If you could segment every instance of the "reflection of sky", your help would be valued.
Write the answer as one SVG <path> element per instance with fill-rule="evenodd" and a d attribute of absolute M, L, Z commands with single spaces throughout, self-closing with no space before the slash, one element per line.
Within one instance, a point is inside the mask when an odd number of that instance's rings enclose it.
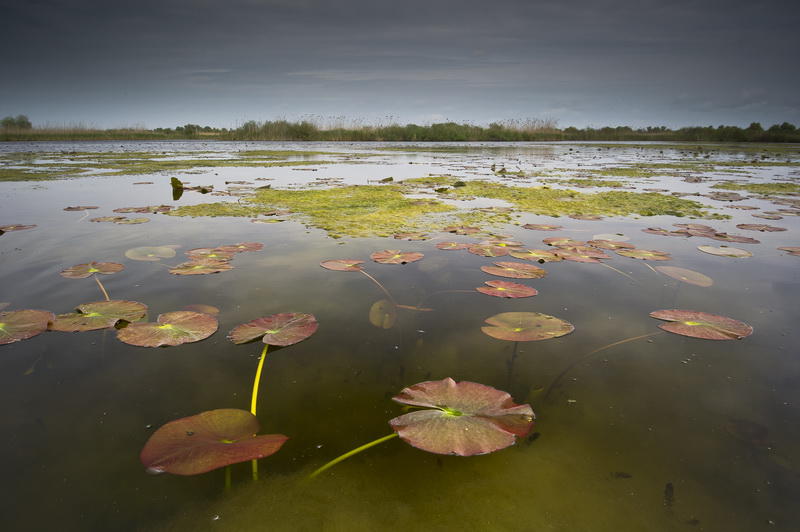
<path fill-rule="evenodd" d="M 487 8 L 485 2 L 452 0 L 406 2 L 238 0 L 222 3 L 181 0 L 136 2 L 136 6 L 92 0 L 0 3 L 0 46 L 6 51 L 0 98 L 0 115 L 27 113 L 35 123 L 170 127 L 189 122 L 230 127 L 249 119 L 314 118 L 328 125 L 357 125 L 361 119 L 374 123 L 466 120 L 485 122 L 501 119 L 534 117 L 558 119 L 563 126 L 645 125 L 701 125 L 800 122 L 797 69 L 792 68 L 798 47 L 798 3 L 785 0 L 759 2 L 588 0 L 564 3 L 503 0 Z"/>

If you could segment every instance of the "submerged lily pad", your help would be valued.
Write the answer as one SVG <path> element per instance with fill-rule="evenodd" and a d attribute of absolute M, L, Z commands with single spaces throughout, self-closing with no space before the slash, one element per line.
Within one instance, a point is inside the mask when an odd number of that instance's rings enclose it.
<path fill-rule="evenodd" d="M 299 342 L 309 337 L 316 332 L 318 325 L 316 318 L 311 314 L 303 313 L 279 313 L 259 318 L 237 326 L 229 332 L 228 339 L 236 344 L 242 344 L 261 337 L 264 344 L 279 346 L 288 346 Z"/>
<path fill-rule="evenodd" d="M 515 298 L 521 298 L 533 296 L 538 294 L 537 290 L 528 286 L 511 282 L 495 280 L 484 282 L 488 286 L 477 287 L 476 290 L 482 293 L 496 297 Z"/>
<path fill-rule="evenodd" d="M 188 305 L 185 305 L 182 310 L 186 310 L 194 312 L 204 313 L 209 315 L 216 316 L 220 313 L 220 309 L 214 306 L 205 304 L 192 304 Z"/>
<path fill-rule="evenodd" d="M 671 266 L 656 266 L 655 268 L 657 271 L 677 280 L 690 284 L 702 287 L 708 287 L 713 285 L 713 280 L 709 277 L 699 272 L 693 270 Z"/>
<path fill-rule="evenodd" d="M 417 261 L 423 258 L 425 254 L 417 252 L 402 252 L 398 250 L 383 250 L 371 254 L 370 257 L 373 261 L 384 264 L 404 264 Z"/>
<path fill-rule="evenodd" d="M 616 250 L 617 254 L 628 257 L 643 260 L 647 260 L 662 261 L 671 260 L 670 254 L 666 252 L 656 250 L 634 249 L 620 249 Z"/>
<path fill-rule="evenodd" d="M 671 310 L 660 310 L 649 313 L 651 317 L 669 322 L 658 325 L 662 329 L 680 335 L 704 339 L 719 340 L 726 340 L 741 339 L 752 334 L 753 328 L 747 324 L 731 318 L 698 311 L 673 309 Z"/>
<path fill-rule="evenodd" d="M 122 300 L 112 300 L 81 304 L 76 307 L 77 312 L 58 315 L 50 326 L 50 330 L 65 332 L 80 332 L 114 327 L 120 320 L 134 322 L 146 316 L 147 306 L 139 302 Z"/>
<path fill-rule="evenodd" d="M 53 321 L 55 317 L 53 313 L 48 311 L 27 309 L 5 312 L 0 312 L 0 345 L 8 344 L 30 338 L 39 334 L 47 330 L 49 323 Z"/>
<path fill-rule="evenodd" d="M 364 261 L 353 259 L 337 259 L 320 262 L 320 266 L 327 269 L 337 271 L 361 271 L 362 269 L 360 265 L 364 263 Z"/>
<path fill-rule="evenodd" d="M 547 273 L 547 271 L 531 264 L 515 262 L 494 262 L 495 266 L 482 266 L 480 269 L 486 273 L 503 277 L 514 278 L 543 278 Z"/>
<path fill-rule="evenodd" d="M 140 459 L 149 472 L 158 473 L 166 472 L 179 475 L 195 475 L 233 464 L 266 457 L 278 451 L 288 437 L 280 434 L 256 435 L 260 428 L 257 418 L 249 412 L 237 409 L 218 409 L 172 421 L 157 429 L 148 440 L 141 452 Z"/>
<path fill-rule="evenodd" d="M 389 329 L 393 327 L 397 317 L 397 305 L 386 299 L 377 300 L 370 308 L 369 315 L 369 321 L 373 326 L 384 329 Z"/>
<path fill-rule="evenodd" d="M 91 262 L 86 264 L 79 264 L 68 268 L 60 272 L 61 277 L 75 279 L 86 278 L 95 273 L 104 274 L 112 274 L 124 270 L 124 265 L 113 262 Z"/>
<path fill-rule="evenodd" d="M 477 383 L 465 381 L 456 383 L 453 379 L 447 378 L 441 381 L 426 381 L 404 389 L 392 399 L 399 403 L 423 408 L 392 419 L 389 423 L 402 439 L 416 448 L 438 454 L 469 456 L 491 453 L 514 444 L 517 437 L 525 437 L 533 427 L 534 415 L 530 405 L 516 405 L 508 393 Z"/>
<path fill-rule="evenodd" d="M 746 250 L 726 246 L 716 247 L 705 245 L 700 245 L 697 249 L 705 253 L 720 256 L 739 258 L 751 257 L 752 253 Z"/>
<path fill-rule="evenodd" d="M 133 323 L 117 332 L 117 338 L 127 344 L 144 347 L 175 346 L 200 341 L 212 335 L 218 328 L 217 318 L 208 314 L 189 311 L 175 311 L 159 315 L 156 322 Z"/>
<path fill-rule="evenodd" d="M 443 231 L 461 235 L 468 235 L 478 233 L 482 230 L 478 227 L 470 226 L 448 226 L 444 228 L 443 227 Z"/>
<path fill-rule="evenodd" d="M 570 323 L 550 315 L 534 312 L 506 312 L 489 317 L 484 321 L 490 326 L 483 326 L 481 330 L 486 334 L 496 339 L 515 341 L 535 341 L 559 337 L 571 333 L 575 327 Z"/>
<path fill-rule="evenodd" d="M 125 255 L 128 259 L 139 261 L 159 261 L 164 258 L 171 258 L 175 256 L 176 252 L 174 248 L 170 246 L 143 246 L 126 250 Z"/>
<path fill-rule="evenodd" d="M 223 252 L 235 253 L 260 251 L 264 247 L 263 243 L 255 242 L 244 242 L 230 245 L 226 245 L 220 246 L 216 249 Z"/>
<path fill-rule="evenodd" d="M 182 263 L 169 270 L 169 273 L 177 275 L 197 275 L 212 274 L 233 269 L 233 267 L 229 262 L 207 259 L 195 260 Z"/>

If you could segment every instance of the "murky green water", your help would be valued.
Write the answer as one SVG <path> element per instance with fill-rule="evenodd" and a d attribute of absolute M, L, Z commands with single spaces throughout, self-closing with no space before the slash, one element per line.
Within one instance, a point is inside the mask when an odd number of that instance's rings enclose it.
<path fill-rule="evenodd" d="M 611 217 L 590 221 L 517 213 L 511 224 L 483 228 L 540 249 L 544 238 L 556 235 L 586 240 L 603 233 L 624 234 L 636 247 L 670 252 L 671 262 L 646 262 L 610 253 L 607 263 L 634 279 L 596 264 L 546 262 L 546 278 L 517 281 L 537 288 L 538 296 L 515 300 L 490 297 L 473 290 L 493 277 L 479 270 L 497 259 L 435 248 L 441 241 L 478 242 L 474 237 L 433 232 L 425 242 L 380 238 L 333 238 L 289 215 L 283 223 L 251 223 L 249 218 L 185 218 L 144 214 L 151 221 L 137 226 L 89 222 L 120 207 L 238 200 L 189 192 L 173 202 L 169 177 L 228 191 L 239 179 L 276 188 L 358 184 L 444 174 L 521 185 L 571 186 L 541 180 L 598 177 L 610 168 L 656 168 L 654 177 L 607 177 L 631 187 L 706 194 L 719 181 L 799 183 L 797 151 L 771 152 L 686 148 L 603 147 L 565 144 L 496 146 L 448 151 L 381 150 L 374 144 L 179 143 L 7 144 L 0 146 L 4 169 L 38 163 L 64 164 L 65 152 L 166 152 L 170 158 L 225 158 L 240 150 L 314 150 L 338 153 L 281 158 L 312 161 L 308 167 L 212 167 L 148 174 L 79 177 L 62 180 L 0 182 L 0 224 L 36 224 L 37 228 L 0 235 L 0 300 L 8 310 L 30 308 L 66 313 L 78 304 L 103 298 L 92 279 L 62 279 L 62 269 L 94 260 L 121 262 L 126 270 L 101 279 L 112 298 L 145 302 L 151 318 L 193 303 L 219 307 L 219 331 L 205 341 L 153 350 L 119 343 L 113 329 L 81 333 L 49 332 L 0 348 L 0 388 L 5 434 L 0 444 L 6 480 L 0 519 L 3 530 L 710 530 L 714 531 L 795 530 L 800 526 L 800 363 L 799 334 L 800 259 L 775 248 L 800 245 L 800 222 L 793 206 L 771 202 L 798 196 L 750 197 L 736 203 L 692 196 L 729 220 L 687 220 L 669 216 Z M 171 420 L 218 408 L 247 408 L 261 344 L 234 345 L 224 337 L 235 325 L 281 311 L 315 314 L 320 329 L 306 341 L 268 353 L 257 412 L 264 433 L 284 433 L 291 438 L 278 453 L 260 462 L 261 481 L 251 483 L 249 463 L 232 466 L 233 489 L 225 492 L 223 469 L 192 477 L 146 474 L 137 456 L 154 429 Z M 395 439 L 354 457 L 309 483 L 306 474 L 343 452 L 391 432 L 387 421 L 403 412 L 390 398 L 408 385 L 447 377 L 483 383 L 511 393 L 517 403 L 530 403 L 538 417 L 533 435 L 490 455 L 463 458 L 428 454 Z M 722 314 L 753 325 L 754 334 L 740 341 L 710 341 L 663 333 L 611 347 L 575 365 L 548 395 L 544 392 L 561 372 L 600 346 L 659 331 L 650 311 L 676 308 Z M 509 311 L 543 312 L 573 323 L 576 331 L 556 339 L 519 343 L 497 340 L 480 332 L 486 317 Z M 233 270 L 211 275 L 180 277 L 168 273 L 186 250 L 248 241 L 263 242 L 263 251 L 236 255 Z M 702 254 L 696 246 L 727 244 L 699 237 L 665 237 L 641 231 L 684 222 L 705 223 L 720 231 L 757 238 L 761 244 L 729 244 L 753 252 L 753 258 L 737 259 Z M 401 309 L 392 329 L 375 328 L 368 320 L 370 306 L 385 295 L 363 275 L 324 270 L 320 261 L 355 258 L 403 304 L 434 308 L 430 313 Z M 687 267 L 713 277 L 713 286 L 702 289 L 653 272 L 646 264 Z M 123 255 L 131 247 L 179 244 L 178 257 L 158 262 L 134 262 Z M 383 249 L 423 252 L 423 260 L 405 265 L 376 264 L 368 255 Z M 736 229 L 740 223 L 763 223 L 786 228 L 782 233 Z M 780 221 L 753 218 L 753 212 L 788 210 Z M 523 229 L 525 223 L 563 225 L 557 233 Z M 88 212 L 64 212 L 75 204 L 99 206 Z M 689 161 L 698 163 L 678 169 L 662 166 Z M 751 211 L 730 208 L 741 203 L 759 208 Z M 38 155 L 22 158 L 8 154 L 22 151 Z M 473 205 L 501 204 L 478 198 Z"/>

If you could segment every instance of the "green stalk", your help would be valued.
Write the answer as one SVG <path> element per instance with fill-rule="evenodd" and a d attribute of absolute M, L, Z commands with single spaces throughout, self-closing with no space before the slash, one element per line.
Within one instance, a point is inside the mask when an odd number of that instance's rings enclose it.
<path fill-rule="evenodd" d="M 97 276 L 97 274 L 94 274 L 93 277 L 102 292 L 104 296 L 106 301 L 110 301 L 110 298 L 105 288 Z"/>
<path fill-rule="evenodd" d="M 350 451 L 330 461 L 310 474 L 308 478 L 310 479 L 314 478 L 328 469 L 358 453 L 383 442 L 398 436 L 397 432 L 394 432 L 386 436 L 380 438 Z"/>
<path fill-rule="evenodd" d="M 261 354 L 254 381 L 251 399 L 251 412 L 255 417 L 256 413 L 258 393 L 262 371 L 268 348 L 268 344 L 265 344 Z M 254 481 L 258 481 L 258 464 L 257 460 L 251 460 L 252 470 L 252 477 Z"/>

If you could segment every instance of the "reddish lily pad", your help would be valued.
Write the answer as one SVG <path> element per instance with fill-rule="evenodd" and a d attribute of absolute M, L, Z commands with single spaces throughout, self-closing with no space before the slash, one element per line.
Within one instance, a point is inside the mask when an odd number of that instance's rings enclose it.
<path fill-rule="evenodd" d="M 436 248 L 443 250 L 459 250 L 469 248 L 470 244 L 454 242 L 449 241 L 447 242 L 441 242 L 436 244 Z"/>
<path fill-rule="evenodd" d="M 517 437 L 525 437 L 533 427 L 534 415 L 530 405 L 516 405 L 508 393 L 477 383 L 465 381 L 456 383 L 453 379 L 447 378 L 441 381 L 429 381 L 420 383 L 404 389 L 392 399 L 399 403 L 423 408 L 392 419 L 389 423 L 402 439 L 416 448 L 438 454 L 469 456 L 491 453 L 514 444 Z"/>
<path fill-rule="evenodd" d="M 517 248 L 523 246 L 522 242 L 515 241 L 502 239 L 496 239 L 492 240 L 488 240 L 480 242 L 479 245 L 486 245 L 498 247 L 504 247 Z"/>
<path fill-rule="evenodd" d="M 547 274 L 546 270 L 527 263 L 513 262 L 494 262 L 495 266 L 482 266 L 480 269 L 486 273 L 503 277 L 514 278 L 542 278 Z"/>
<path fill-rule="evenodd" d="M 740 229 L 747 230 L 751 230 L 763 232 L 775 232 L 786 231 L 786 228 L 767 225 L 765 224 L 738 224 L 736 227 Z"/>
<path fill-rule="evenodd" d="M 712 235 L 705 234 L 701 236 L 706 236 L 713 239 L 722 241 L 739 243 L 756 244 L 760 243 L 759 240 L 744 236 L 740 235 L 732 235 L 725 233 L 719 232 Z"/>
<path fill-rule="evenodd" d="M 533 230 L 552 231 L 559 230 L 564 227 L 558 225 L 536 224 L 526 224 L 522 226 L 525 229 Z"/>
<path fill-rule="evenodd" d="M 731 318 L 698 311 L 673 309 L 671 310 L 660 310 L 649 313 L 651 317 L 669 322 L 658 325 L 662 329 L 680 335 L 704 339 L 719 340 L 726 340 L 741 339 L 752 334 L 753 328 L 747 324 Z"/>
<path fill-rule="evenodd" d="M 508 255 L 509 251 L 506 247 L 496 246 L 489 244 L 474 244 L 467 247 L 469 253 L 485 257 L 496 257 Z"/>
<path fill-rule="evenodd" d="M 477 287 L 476 290 L 482 293 L 496 297 L 515 298 L 523 298 L 537 295 L 538 291 L 532 287 L 512 282 L 495 280 L 484 282 L 488 286 Z"/>
<path fill-rule="evenodd" d="M 414 252 L 402 252 L 398 250 L 383 250 L 371 254 L 370 257 L 373 261 L 384 264 L 404 264 L 417 261 L 424 257 L 424 253 Z"/>
<path fill-rule="evenodd" d="M 706 245 L 702 245 L 697 248 L 702 252 L 714 255 L 736 258 L 752 257 L 752 253 L 746 250 L 725 246 L 715 247 Z"/>
<path fill-rule="evenodd" d="M 793 255 L 800 256 L 800 247 L 790 246 L 786 246 L 782 247 L 778 247 L 777 249 L 782 251 L 786 251 L 789 255 Z"/>
<path fill-rule="evenodd" d="M 5 232 L 17 231 L 31 229 L 37 227 L 37 225 L 20 225 L 8 225 L 0 226 L 0 233 Z"/>
<path fill-rule="evenodd" d="M 100 207 L 96 206 L 69 206 L 62 209 L 65 211 L 77 211 L 90 210 L 97 209 Z"/>
<path fill-rule="evenodd" d="M 587 241 L 587 245 L 602 249 L 612 250 L 623 249 L 635 249 L 634 245 L 626 242 L 607 240 L 597 239 Z"/>
<path fill-rule="evenodd" d="M 186 251 L 185 254 L 192 260 L 204 260 L 227 261 L 231 260 L 234 256 L 235 252 L 221 250 L 220 248 L 197 248 Z"/>
<path fill-rule="evenodd" d="M 778 220 L 783 219 L 783 215 L 774 213 L 759 213 L 755 214 L 752 214 L 753 217 L 770 220 Z M 787 213 L 782 213 L 785 214 Z"/>
<path fill-rule="evenodd" d="M 477 227 L 465 226 L 448 226 L 443 229 L 446 232 L 462 235 L 466 235 L 473 234 L 477 233 L 481 231 L 481 229 Z"/>
<path fill-rule="evenodd" d="M 161 259 L 174 257 L 177 254 L 173 246 L 143 246 L 126 250 L 125 257 L 137 261 L 160 261 Z"/>
<path fill-rule="evenodd" d="M 551 246 L 559 247 L 564 246 L 577 246 L 584 245 L 586 242 L 578 241 L 574 240 L 568 237 L 550 237 L 543 239 L 543 242 Z"/>
<path fill-rule="evenodd" d="M 675 231 L 669 231 L 671 230 L 655 227 L 649 227 L 651 228 L 642 229 L 642 232 L 664 236 L 692 236 L 687 233 Z"/>
<path fill-rule="evenodd" d="M 426 233 L 416 232 L 405 232 L 403 233 L 398 233 L 393 235 L 393 238 L 401 240 L 415 241 L 419 241 L 428 240 L 430 237 Z"/>
<path fill-rule="evenodd" d="M 79 264 L 63 270 L 60 274 L 62 277 L 74 279 L 86 278 L 95 273 L 104 274 L 112 274 L 124 270 L 124 266 L 122 264 L 111 262 L 92 262 L 85 264 Z"/>
<path fill-rule="evenodd" d="M 105 216 L 103 217 L 90 218 L 89 221 L 98 223 L 107 222 L 116 222 L 121 221 L 127 218 L 123 216 Z"/>
<path fill-rule="evenodd" d="M 224 245 L 217 248 L 216 249 L 223 252 L 233 253 L 250 252 L 260 251 L 264 247 L 264 243 L 254 242 L 245 242 L 229 245 Z"/>
<path fill-rule="evenodd" d="M 140 224 L 149 222 L 151 220 L 148 218 L 141 217 L 139 218 L 127 218 L 120 220 L 114 221 L 114 223 L 119 224 Z"/>
<path fill-rule="evenodd" d="M 392 328 L 396 321 L 397 315 L 397 305 L 386 299 L 381 299 L 372 305 L 369 312 L 369 320 L 372 325 L 379 328 L 386 329 Z"/>
<path fill-rule="evenodd" d="M 118 339 L 127 344 L 144 347 L 175 346 L 200 341 L 212 335 L 218 328 L 217 318 L 208 314 L 189 311 L 175 311 L 159 315 L 156 322 L 139 322 L 131 324 L 117 332 Z"/>
<path fill-rule="evenodd" d="M 230 270 L 234 267 L 229 262 L 207 259 L 184 262 L 171 269 L 170 268 L 169 273 L 177 275 L 201 275 L 218 273 L 224 271 Z"/>
<path fill-rule="evenodd" d="M 0 345 L 8 344 L 30 338 L 39 334 L 47 330 L 49 323 L 53 321 L 55 317 L 53 313 L 48 311 L 27 309 L 5 312 L 0 312 Z"/>
<path fill-rule="evenodd" d="M 570 333 L 574 330 L 574 326 L 568 322 L 550 315 L 534 312 L 506 312 L 489 317 L 484 321 L 490 326 L 484 326 L 481 330 L 486 334 L 497 339 L 515 341 L 535 341 L 559 337 Z"/>
<path fill-rule="evenodd" d="M 619 250 L 616 250 L 617 254 L 628 257 L 643 260 L 647 260 L 662 261 L 671 260 L 670 254 L 666 252 L 656 250 L 634 249 L 623 249 Z"/>
<path fill-rule="evenodd" d="M 713 285 L 713 280 L 709 277 L 699 272 L 693 270 L 671 266 L 656 266 L 655 268 L 658 272 L 680 281 L 690 284 L 702 287 L 708 287 Z"/>
<path fill-rule="evenodd" d="M 567 249 L 559 248 L 554 252 L 563 260 L 582 263 L 598 263 L 602 262 L 599 259 L 584 253 L 575 252 Z"/>
<path fill-rule="evenodd" d="M 559 246 L 558 250 L 554 253 L 559 254 L 566 252 L 583 257 L 598 259 L 607 259 L 611 257 L 599 249 L 588 246 Z"/>
<path fill-rule="evenodd" d="M 361 271 L 362 269 L 360 265 L 364 263 L 364 261 L 353 259 L 338 259 L 334 260 L 321 261 L 320 266 L 327 269 L 337 271 Z"/>
<path fill-rule="evenodd" d="M 256 435 L 260 428 L 257 418 L 249 412 L 237 409 L 218 409 L 172 421 L 157 429 L 148 440 L 141 452 L 140 460 L 150 473 L 166 472 L 179 475 L 194 475 L 203 473 L 229 465 L 270 456 L 279 450 L 288 437 L 280 434 Z"/>
<path fill-rule="evenodd" d="M 81 304 L 76 307 L 77 312 L 58 315 L 48 328 L 51 330 L 65 332 L 79 332 L 95 330 L 113 327 L 121 320 L 129 322 L 134 322 L 145 317 L 147 312 L 147 305 L 138 302 L 122 300 L 112 300 Z"/>
<path fill-rule="evenodd" d="M 515 249 L 508 252 L 511 256 L 519 259 L 543 262 L 555 262 L 564 260 L 554 252 L 537 249 Z"/>
<path fill-rule="evenodd" d="M 316 332 L 318 325 L 316 318 L 311 314 L 303 313 L 280 313 L 259 318 L 237 326 L 229 332 L 228 339 L 236 344 L 243 344 L 261 337 L 264 344 L 278 346 L 287 346 L 295 344 L 309 337 Z"/>

